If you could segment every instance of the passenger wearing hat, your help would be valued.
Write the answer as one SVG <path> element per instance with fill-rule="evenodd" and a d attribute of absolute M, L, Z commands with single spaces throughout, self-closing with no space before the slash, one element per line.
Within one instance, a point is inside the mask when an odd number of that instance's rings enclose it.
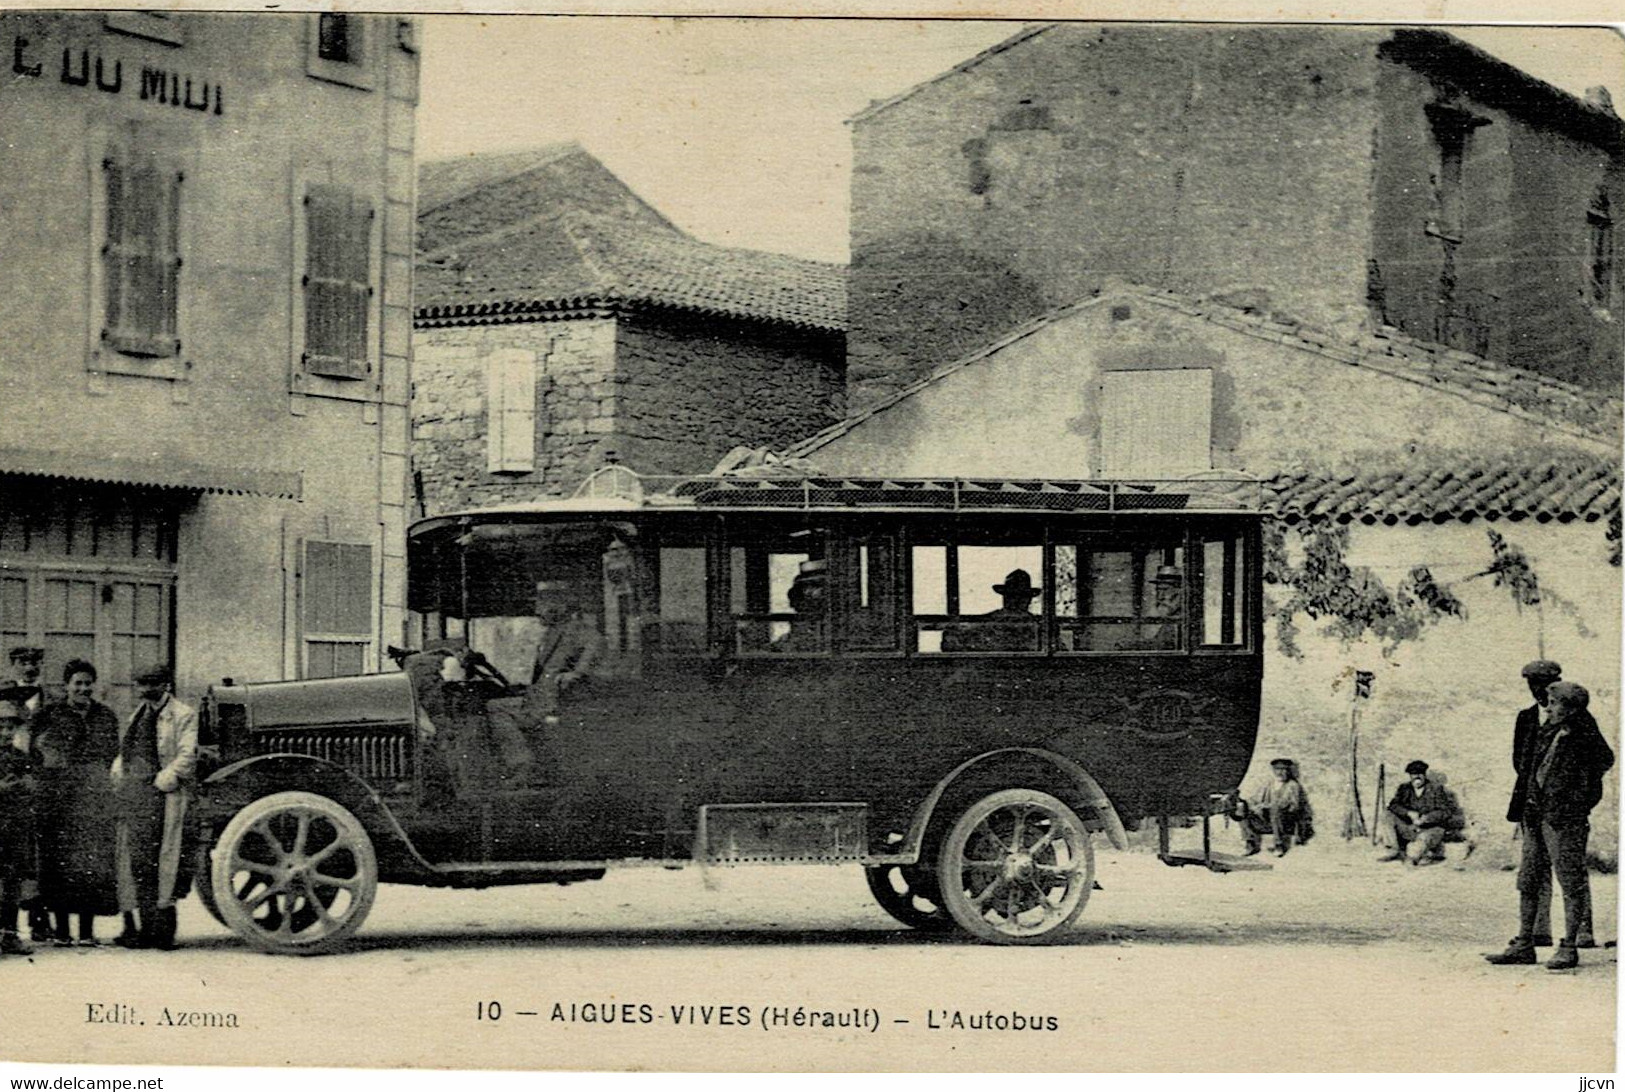
<path fill-rule="evenodd" d="M 8 684 L 0 687 L 0 954 L 30 954 L 33 949 L 17 930 L 24 885 L 34 877 L 34 820 L 36 781 L 39 760 L 23 710 L 28 688 Z"/>
<path fill-rule="evenodd" d="M 1008 574 L 1003 582 L 992 586 L 992 590 L 1002 598 L 1001 606 L 990 612 L 966 619 L 961 623 L 943 632 L 942 651 L 949 652 L 990 651 L 1038 651 L 1038 620 L 1031 610 L 1032 602 L 1041 595 L 1041 589 L 1033 584 L 1031 576 L 1025 569 L 1015 569 Z"/>
<path fill-rule="evenodd" d="M 604 642 L 594 618 L 582 601 L 587 591 L 579 581 L 550 580 L 536 583 L 536 615 L 546 630 L 539 644 L 525 706 L 527 718 L 556 723 L 562 701 L 590 677 L 604 654 Z"/>
<path fill-rule="evenodd" d="M 1520 780 L 1524 796 L 1514 802 L 1523 842 L 1517 885 L 1520 895 L 1520 931 L 1504 952 L 1486 957 L 1494 965 L 1535 963 L 1534 937 L 1543 878 L 1554 872 L 1564 895 L 1565 935 L 1547 965 L 1550 970 L 1570 970 L 1578 964 L 1577 943 L 1591 906 L 1586 860 L 1590 812 L 1601 799 L 1603 775 L 1614 765 L 1614 755 L 1588 711 L 1589 693 L 1574 682 L 1556 681 L 1547 686 L 1548 717 L 1523 755 L 1525 766 Z"/>
<path fill-rule="evenodd" d="M 819 558 L 801 562 L 796 576 L 787 592 L 788 604 L 798 617 L 790 623 L 789 630 L 773 642 L 772 651 L 782 653 L 812 653 L 828 651 L 827 606 L 827 562 Z"/>
<path fill-rule="evenodd" d="M 1403 860 L 1414 866 L 1431 865 L 1443 859 L 1442 844 L 1449 833 L 1457 810 L 1455 801 L 1443 785 L 1428 776 L 1429 764 L 1419 759 L 1406 764 L 1405 771 L 1409 779 L 1398 787 L 1387 808 L 1393 822 L 1395 845 L 1393 851 L 1382 857 L 1383 861 Z"/>
<path fill-rule="evenodd" d="M 1272 780 L 1255 793 L 1251 801 L 1242 801 L 1237 818 L 1241 821 L 1248 855 L 1256 854 L 1262 850 L 1262 836 L 1269 833 L 1273 836 L 1272 850 L 1276 856 L 1284 856 L 1295 842 L 1307 842 L 1312 835 L 1312 812 L 1307 795 L 1298 779 L 1296 763 L 1291 759 L 1282 757 L 1271 761 Z"/>
<path fill-rule="evenodd" d="M 169 666 L 160 664 L 139 671 L 132 677 L 142 702 L 120 731 L 119 752 L 111 768 L 116 800 L 115 849 L 121 910 L 137 915 L 133 937 L 128 929 L 115 942 L 127 947 L 169 949 L 174 946 L 176 922 L 175 900 L 184 890 L 182 847 L 185 820 L 197 756 L 197 712 L 171 694 L 173 679 Z"/>

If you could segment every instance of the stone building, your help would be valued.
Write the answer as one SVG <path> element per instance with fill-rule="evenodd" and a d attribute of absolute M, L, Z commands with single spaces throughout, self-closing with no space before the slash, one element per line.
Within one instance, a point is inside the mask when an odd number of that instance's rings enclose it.
<path fill-rule="evenodd" d="M 706 244 L 679 231 L 579 147 L 568 143 L 530 152 L 468 157 L 422 165 L 420 173 L 418 288 L 415 305 L 414 463 L 426 512 L 568 493 L 610 456 L 644 474 L 703 473 L 733 446 L 786 443 L 840 419 L 844 411 L 845 273 L 838 265 Z"/>
<path fill-rule="evenodd" d="M 1442 32 L 1424 29 L 1066 24 L 1033 27 L 853 119 L 850 360 L 853 405 L 862 406 L 1039 315 L 1087 296 L 1110 277 L 1226 299 L 1247 310 L 1345 336 L 1387 325 L 1409 336 L 1596 389 L 1613 392 L 1621 383 L 1619 210 L 1625 206 L 1625 128 L 1602 92 L 1578 100 Z"/>
<path fill-rule="evenodd" d="M 8 13 L 0 15 L 12 68 L 0 98 L 7 167 L 0 175 L 0 208 L 7 244 L 0 282 L 8 305 L 0 319 L 0 645 L 35 644 L 46 649 L 45 678 L 54 684 L 66 659 L 86 655 L 98 665 L 109 700 L 125 703 L 132 663 L 173 662 L 183 695 L 221 678 L 272 679 L 377 670 L 382 644 L 400 639 L 404 627 L 414 120 L 419 81 L 415 19 L 334 14 L 245 15 L 136 12 Z"/>

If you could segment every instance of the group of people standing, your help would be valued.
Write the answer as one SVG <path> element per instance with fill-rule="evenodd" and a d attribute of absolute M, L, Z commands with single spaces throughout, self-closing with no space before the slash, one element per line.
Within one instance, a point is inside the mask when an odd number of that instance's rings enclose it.
<path fill-rule="evenodd" d="M 0 684 L 0 955 L 31 954 L 35 944 L 96 947 L 95 917 L 122 915 L 124 929 L 114 942 L 124 947 L 170 949 L 175 943 L 175 902 L 188 886 L 181 855 L 184 825 L 197 753 L 197 712 L 173 696 L 171 670 L 162 664 L 137 672 L 133 678 L 141 703 L 123 725 L 110 708 L 95 699 L 98 670 L 85 659 L 70 659 L 63 668 L 61 698 L 48 701 L 40 681 L 41 649 L 22 647 L 10 651 L 11 680 Z"/>

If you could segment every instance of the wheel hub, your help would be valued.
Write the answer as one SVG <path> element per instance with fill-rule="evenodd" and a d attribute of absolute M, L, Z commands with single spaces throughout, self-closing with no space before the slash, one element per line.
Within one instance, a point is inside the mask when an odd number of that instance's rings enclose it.
<path fill-rule="evenodd" d="M 1007 881 L 1026 880 L 1034 874 L 1035 867 L 1030 853 L 1018 851 L 1007 854 L 1003 866 L 1003 878 Z"/>

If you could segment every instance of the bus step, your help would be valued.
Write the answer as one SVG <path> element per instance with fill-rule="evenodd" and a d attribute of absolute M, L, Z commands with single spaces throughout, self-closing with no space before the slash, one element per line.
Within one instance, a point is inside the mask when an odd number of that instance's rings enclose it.
<path fill-rule="evenodd" d="M 1206 858 L 1199 854 L 1189 854 L 1168 852 L 1157 855 L 1162 862 L 1172 867 L 1190 865 L 1203 866 L 1214 872 L 1225 873 L 1236 871 L 1266 871 L 1274 869 L 1272 864 L 1251 858 L 1217 853 L 1211 854 Z"/>

